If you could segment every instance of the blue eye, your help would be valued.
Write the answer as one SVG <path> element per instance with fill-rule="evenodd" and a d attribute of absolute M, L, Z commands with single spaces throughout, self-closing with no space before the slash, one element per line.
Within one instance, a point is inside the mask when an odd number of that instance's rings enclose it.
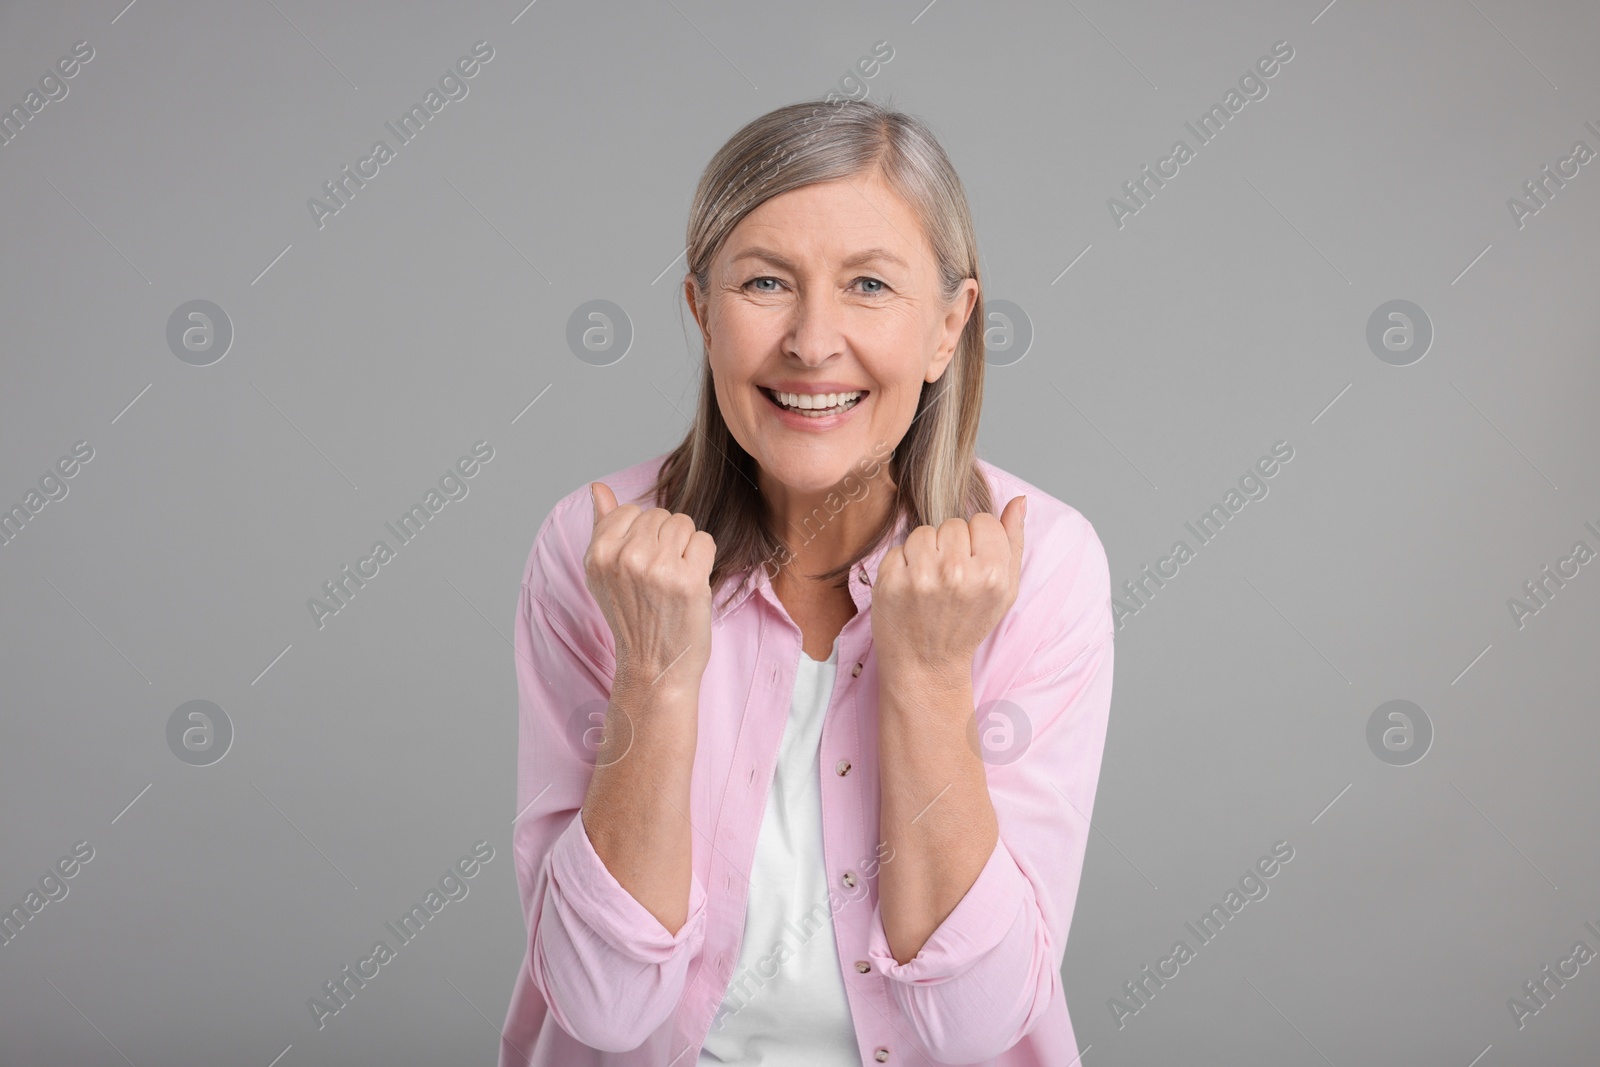
<path fill-rule="evenodd" d="M 887 284 L 880 279 L 869 276 L 860 276 L 856 280 L 881 287 L 876 289 L 864 289 L 863 292 L 869 295 L 878 295 L 888 291 Z M 772 276 L 760 276 L 746 281 L 742 287 L 747 290 L 761 282 L 773 282 L 781 285 L 780 280 Z M 777 289 L 758 287 L 754 291 L 769 293 L 775 293 Z"/>

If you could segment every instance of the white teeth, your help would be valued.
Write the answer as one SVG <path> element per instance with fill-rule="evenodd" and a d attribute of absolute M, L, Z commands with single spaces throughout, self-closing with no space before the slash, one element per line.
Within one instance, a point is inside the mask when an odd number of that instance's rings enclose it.
<path fill-rule="evenodd" d="M 773 391 L 773 395 L 785 406 L 803 409 L 827 409 L 837 407 L 855 400 L 862 395 L 861 391 L 825 394 L 801 394 Z"/>

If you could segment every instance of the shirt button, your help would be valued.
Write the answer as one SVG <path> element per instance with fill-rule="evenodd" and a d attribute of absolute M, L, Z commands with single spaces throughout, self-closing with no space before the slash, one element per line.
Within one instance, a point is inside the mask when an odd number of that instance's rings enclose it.
<path fill-rule="evenodd" d="M 866 586 L 871 584 L 865 569 L 864 568 L 859 571 L 859 581 Z"/>
<path fill-rule="evenodd" d="M 842 877 L 843 884 L 847 887 L 854 887 L 856 884 L 856 877 L 853 871 L 845 871 Z"/>
<path fill-rule="evenodd" d="M 888 1049 L 884 1047 L 880 1047 L 875 1050 L 874 1057 L 877 1062 L 885 1062 L 889 1059 L 890 1053 Z"/>
<path fill-rule="evenodd" d="M 842 759 L 836 763 L 836 773 L 840 776 L 845 776 L 849 774 L 852 768 L 851 764 L 848 760 Z"/>
<path fill-rule="evenodd" d="M 871 965 L 869 961 L 863 960 L 859 960 L 855 962 L 855 967 L 858 972 L 863 974 L 871 972 Z"/>
<path fill-rule="evenodd" d="M 857 662 L 854 666 L 852 672 L 852 677 L 859 677 L 864 665 L 862 662 Z"/>

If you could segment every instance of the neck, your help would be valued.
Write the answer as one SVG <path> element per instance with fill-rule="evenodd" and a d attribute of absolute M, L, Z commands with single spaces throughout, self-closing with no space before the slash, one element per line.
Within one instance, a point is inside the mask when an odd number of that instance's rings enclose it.
<path fill-rule="evenodd" d="M 808 576 L 824 573 L 845 563 L 858 553 L 885 520 L 894 505 L 896 487 L 885 465 L 876 477 L 866 481 L 853 474 L 836 485 L 817 491 L 803 491 L 772 482 L 762 474 L 762 493 L 768 526 L 787 546 L 792 557 L 782 569 L 783 578 L 795 582 L 809 582 Z"/>

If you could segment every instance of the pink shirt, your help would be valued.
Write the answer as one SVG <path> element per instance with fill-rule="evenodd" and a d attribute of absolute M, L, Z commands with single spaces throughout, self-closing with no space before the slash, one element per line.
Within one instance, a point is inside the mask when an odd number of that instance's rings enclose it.
<path fill-rule="evenodd" d="M 848 588 L 858 610 L 838 635 L 838 669 L 821 739 L 820 766 L 825 853 L 834 933 L 862 1062 L 924 1067 L 939 1064 L 1064 1067 L 1079 1057 L 1060 976 L 1092 814 L 1112 692 L 1113 631 L 1107 558 L 1090 522 L 1070 506 L 980 459 L 997 512 L 1016 494 L 1029 497 L 1019 597 L 974 656 L 973 685 L 989 791 L 998 818 L 999 840 L 974 883 L 912 960 L 899 965 L 890 954 L 878 904 L 877 870 L 894 856 L 878 833 L 877 669 L 870 625 L 871 584 L 889 544 L 903 543 L 905 527 L 854 569 Z M 690 815 L 694 831 L 688 919 L 674 936 L 615 880 L 593 849 L 580 819 L 615 665 L 613 635 L 585 583 L 582 561 L 594 523 L 588 483 L 559 500 L 538 530 L 524 573 L 514 632 L 519 705 L 518 810 L 512 849 L 529 942 L 504 1025 L 500 1067 L 693 1066 L 732 978 L 743 932 L 751 865 L 799 662 L 801 636 L 760 567 L 737 593 L 731 577 L 716 593 L 711 658 L 702 679 Z M 641 504 L 664 455 L 601 478 L 621 502 Z"/>

